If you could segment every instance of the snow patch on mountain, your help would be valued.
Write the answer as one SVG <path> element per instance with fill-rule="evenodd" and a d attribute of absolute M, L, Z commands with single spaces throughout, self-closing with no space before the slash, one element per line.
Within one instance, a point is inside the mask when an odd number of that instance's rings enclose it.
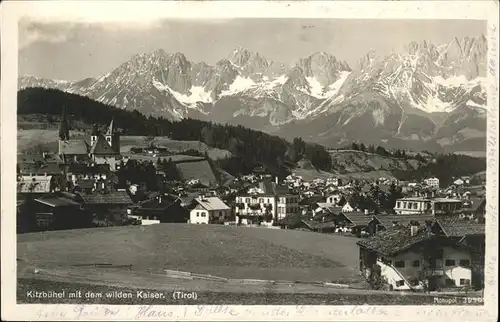
<path fill-rule="evenodd" d="M 207 92 L 204 87 L 198 86 L 192 86 L 189 91 L 190 95 L 183 94 L 175 91 L 169 88 L 170 91 L 178 101 L 179 101 L 190 106 L 195 106 L 199 102 L 208 103 L 212 103 L 213 101 L 211 97 L 211 91 Z"/>
<path fill-rule="evenodd" d="M 256 84 L 252 79 L 238 75 L 234 80 L 232 84 L 230 84 L 229 88 L 230 89 L 221 91 L 220 95 L 219 96 L 221 97 L 234 95 L 249 89 L 256 85 Z"/>
<path fill-rule="evenodd" d="M 323 87 L 318 80 L 314 77 L 306 77 L 307 83 L 308 81 L 310 91 L 310 95 L 317 98 L 324 98 L 326 97 L 325 92 Z"/>
<path fill-rule="evenodd" d="M 328 91 L 325 95 L 331 97 L 337 94 L 344 83 L 345 81 L 351 73 L 350 71 L 341 71 L 340 74 L 339 79 L 332 84 L 328 86 Z"/>

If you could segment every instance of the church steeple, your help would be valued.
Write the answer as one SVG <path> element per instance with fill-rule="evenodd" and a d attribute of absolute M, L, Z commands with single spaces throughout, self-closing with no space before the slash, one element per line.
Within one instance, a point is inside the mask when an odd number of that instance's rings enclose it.
<path fill-rule="evenodd" d="M 67 117 L 66 106 L 63 106 L 62 111 L 62 115 L 60 124 L 59 129 L 59 136 L 60 140 L 65 141 L 70 139 L 69 132 L 69 125 Z"/>
<path fill-rule="evenodd" d="M 106 136 L 112 136 L 114 134 L 113 123 L 114 120 L 112 119 L 108 128 L 107 133 L 106 131 Z"/>

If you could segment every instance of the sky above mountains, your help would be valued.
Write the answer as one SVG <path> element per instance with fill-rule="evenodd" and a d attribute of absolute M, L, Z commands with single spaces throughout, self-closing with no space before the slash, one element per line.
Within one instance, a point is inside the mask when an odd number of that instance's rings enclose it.
<path fill-rule="evenodd" d="M 89 77 L 96 77 L 109 72 L 138 53 L 152 51 L 161 48 L 168 52 L 183 52 L 189 60 L 196 62 L 201 61 L 212 64 L 221 59 L 229 56 L 234 49 L 241 47 L 258 52 L 266 58 L 292 65 L 302 58 L 319 51 L 328 52 L 355 67 L 361 56 L 373 49 L 380 55 L 402 51 L 409 42 L 426 40 L 436 44 L 444 44 L 450 42 L 454 37 L 479 36 L 486 33 L 486 22 L 477 20 L 387 20 L 299 19 L 265 19 L 240 18 L 236 19 L 217 19 L 205 20 L 171 19 L 159 21 L 153 24 L 119 23 L 55 23 L 30 21 L 24 20 L 19 23 L 19 74 L 55 79 L 80 80 Z"/>

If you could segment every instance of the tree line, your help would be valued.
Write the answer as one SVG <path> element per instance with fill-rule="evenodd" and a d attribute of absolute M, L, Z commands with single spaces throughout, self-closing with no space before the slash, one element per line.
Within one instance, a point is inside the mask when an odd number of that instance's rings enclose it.
<path fill-rule="evenodd" d="M 370 153 L 388 157 L 391 157 L 403 159 L 414 159 L 423 162 L 427 160 L 422 154 L 418 153 L 414 155 L 407 154 L 407 153 L 404 149 L 400 149 L 388 150 L 382 146 L 378 145 L 376 146 L 371 144 L 366 146 L 364 143 L 358 143 L 354 142 L 350 145 L 342 148 L 339 150 L 352 150 Z M 430 153 L 426 151 L 422 151 L 423 153 L 430 154 Z"/>

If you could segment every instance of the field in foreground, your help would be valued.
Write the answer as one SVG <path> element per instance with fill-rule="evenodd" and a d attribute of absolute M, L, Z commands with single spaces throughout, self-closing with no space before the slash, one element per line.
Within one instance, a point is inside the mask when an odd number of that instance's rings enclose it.
<path fill-rule="evenodd" d="M 138 272 L 169 269 L 234 278 L 339 282 L 344 284 L 360 280 L 357 268 L 358 252 L 355 238 L 298 231 L 290 231 L 260 228 L 249 228 L 206 225 L 172 224 L 160 224 L 145 227 L 141 226 L 117 227 L 35 233 L 18 235 L 17 258 L 30 264 L 67 266 L 100 263 L 119 265 L 132 265 L 132 270 Z"/>

